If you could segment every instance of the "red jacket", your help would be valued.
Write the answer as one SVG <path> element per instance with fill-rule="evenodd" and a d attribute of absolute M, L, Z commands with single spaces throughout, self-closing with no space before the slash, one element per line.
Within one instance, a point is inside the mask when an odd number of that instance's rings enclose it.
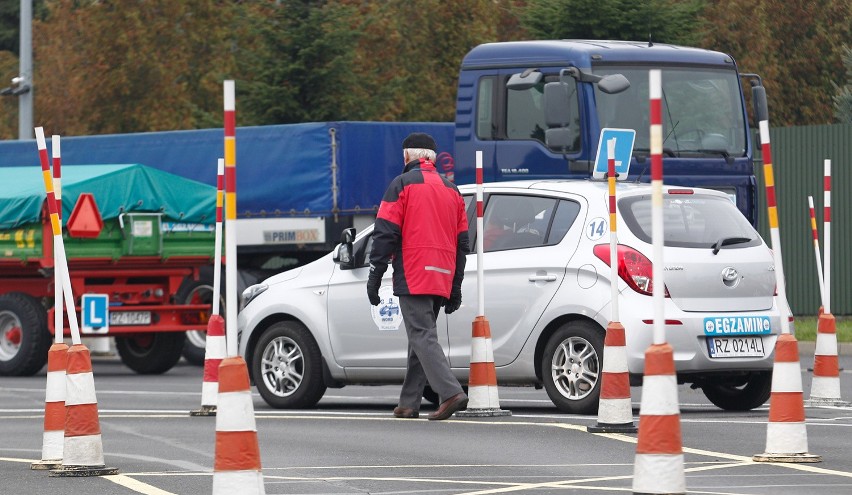
<path fill-rule="evenodd" d="M 389 262 L 393 264 L 393 286 L 395 295 L 436 295 L 449 298 L 452 286 L 461 287 L 469 242 L 467 219 L 463 199 L 455 185 L 439 175 L 433 162 L 423 159 L 407 163 L 402 175 L 396 177 L 387 188 L 379 209 L 372 237 L 373 241 L 370 259 L 373 271 L 383 274 Z"/>

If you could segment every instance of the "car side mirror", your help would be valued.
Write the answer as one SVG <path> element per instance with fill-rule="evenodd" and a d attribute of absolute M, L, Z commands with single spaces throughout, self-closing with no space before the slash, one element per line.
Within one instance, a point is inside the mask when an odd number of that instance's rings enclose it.
<path fill-rule="evenodd" d="M 343 230 L 340 239 L 340 244 L 335 249 L 333 257 L 334 263 L 339 264 L 342 269 L 354 269 L 353 242 L 355 238 L 355 228 L 351 227 Z"/>

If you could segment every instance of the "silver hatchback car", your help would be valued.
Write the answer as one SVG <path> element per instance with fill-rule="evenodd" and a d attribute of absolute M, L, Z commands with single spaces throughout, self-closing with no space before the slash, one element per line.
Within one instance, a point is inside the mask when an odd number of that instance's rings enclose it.
<path fill-rule="evenodd" d="M 489 322 L 498 384 L 544 387 L 554 404 L 564 412 L 595 414 L 599 400 L 605 329 L 611 316 L 610 293 L 608 188 L 605 182 L 552 180 L 485 184 L 484 237 L 485 314 Z M 679 382 L 701 388 L 709 400 L 724 410 L 748 410 L 764 404 L 770 396 L 773 348 L 780 329 L 772 252 L 725 193 L 703 189 L 665 186 L 664 195 L 666 341 L 672 345 Z M 357 235 L 349 228 L 335 251 L 312 263 L 274 276 L 245 290 L 239 319 L 240 353 L 246 360 L 253 380 L 265 401 L 275 408 L 305 408 L 315 406 L 327 389 L 351 384 L 401 384 L 406 370 L 407 342 L 398 303 L 392 292 L 390 271 L 385 275 L 379 307 L 370 306 L 365 292 L 372 230 L 371 226 Z M 631 383 L 641 383 L 645 352 L 653 341 L 651 214 L 651 192 L 649 184 L 617 184 L 620 319 L 625 328 Z M 439 339 L 454 373 L 465 384 L 469 375 L 472 323 L 477 314 L 477 256 L 469 254 L 463 286 L 463 303 L 459 311 L 438 318 Z M 476 246 L 475 187 L 461 186 L 469 214 L 471 245 Z M 438 398 L 428 388 L 424 397 L 434 402 Z"/>

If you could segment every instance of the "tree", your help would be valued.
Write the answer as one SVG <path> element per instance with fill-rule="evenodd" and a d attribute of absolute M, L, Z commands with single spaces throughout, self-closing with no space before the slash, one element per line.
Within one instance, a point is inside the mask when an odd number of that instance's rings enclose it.
<path fill-rule="evenodd" d="M 841 52 L 843 42 L 852 39 L 852 25 L 848 22 L 852 14 L 852 0 L 757 0 L 745 3 L 734 0 L 717 0 L 708 4 L 705 17 L 714 21 L 706 31 L 704 44 L 707 48 L 716 49 L 730 54 L 736 59 L 741 70 L 759 73 L 763 78 L 770 104 L 770 122 L 777 126 L 823 124 L 831 122 L 834 84 L 842 79 L 843 71 Z"/>
<path fill-rule="evenodd" d="M 835 116 L 838 121 L 842 123 L 852 124 L 852 45 L 848 46 L 844 46 L 842 59 L 846 69 L 846 84 L 843 86 L 838 86 L 836 94 L 834 98 L 835 112 Z"/>
<path fill-rule="evenodd" d="M 641 3 L 631 0 L 530 0 L 521 17 L 523 25 L 533 37 L 543 39 L 600 39 L 646 41 L 689 45 L 693 45 L 700 41 L 700 34 L 704 19 L 700 16 L 705 0 L 649 0 Z"/>

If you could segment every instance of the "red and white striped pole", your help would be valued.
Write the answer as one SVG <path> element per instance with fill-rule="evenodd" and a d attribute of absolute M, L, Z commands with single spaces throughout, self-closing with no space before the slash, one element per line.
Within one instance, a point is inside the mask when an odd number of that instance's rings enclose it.
<path fill-rule="evenodd" d="M 812 195 L 808 197 L 810 224 L 811 228 L 815 254 L 817 272 L 820 297 L 820 310 L 819 312 L 821 315 L 825 308 L 825 297 L 824 286 L 823 269 L 820 251 L 819 240 L 813 199 Z"/>
<path fill-rule="evenodd" d="M 820 405 L 843 406 L 850 404 L 841 399 L 841 393 L 835 318 L 831 312 L 830 303 L 830 234 L 831 212 L 831 160 L 825 159 L 824 164 L 824 193 L 825 277 L 821 282 L 822 306 L 823 311 L 819 314 L 817 332 L 811 391 L 807 405 Z M 817 255 L 817 263 L 819 266 L 819 249 L 816 234 L 816 223 L 812 213 L 812 228 L 814 232 L 815 248 Z M 809 197 L 812 212 L 812 197 Z"/>
<path fill-rule="evenodd" d="M 63 294 L 71 330 L 72 346 L 67 352 L 65 410 L 65 416 L 62 466 L 51 471 L 51 476 L 94 476 L 116 474 L 119 470 L 104 466 L 102 441 L 98 417 L 98 411 L 89 351 L 82 343 L 71 286 L 58 209 L 48 158 L 43 127 L 37 127 L 35 131 L 47 199 L 51 227 L 56 248 L 56 263 L 62 272 Z"/>
<path fill-rule="evenodd" d="M 610 139 L 607 143 L 610 238 L 611 320 L 607 326 L 602 359 L 601 387 L 598 411 L 598 420 L 595 426 L 587 427 L 587 431 L 594 433 L 635 433 L 637 429 L 633 422 L 631 399 L 627 361 L 625 330 L 619 319 L 618 290 L 619 278 L 618 274 L 616 200 L 615 139 Z"/>
<path fill-rule="evenodd" d="M 39 470 L 56 468 L 62 465 L 65 415 L 66 371 L 68 346 L 63 342 L 64 322 L 62 291 L 62 273 L 58 257 L 58 239 L 54 237 L 53 247 L 54 255 L 54 342 L 48 352 L 47 376 L 42 460 L 31 464 L 31 469 Z M 61 165 L 60 140 L 58 135 L 52 135 L 53 180 L 54 194 L 57 205 L 57 215 L 61 221 Z"/>
<path fill-rule="evenodd" d="M 645 353 L 643 388 L 640 410 L 640 419 L 632 488 L 634 493 L 653 493 L 684 494 L 686 490 L 676 372 L 673 357 L 673 348 L 665 341 L 665 290 L 663 266 L 663 244 L 664 240 L 663 209 L 662 122 L 662 83 L 660 70 L 649 70 L 650 111 L 650 147 L 651 159 L 653 278 L 652 295 L 654 311 L 654 324 L 653 343 Z"/>
<path fill-rule="evenodd" d="M 478 150 L 476 154 L 476 190 L 477 212 L 477 277 L 478 299 L 478 315 L 474 320 L 472 326 L 471 354 L 468 387 L 469 402 L 466 409 L 455 413 L 458 417 L 486 417 L 509 416 L 511 412 L 500 408 L 490 326 L 485 314 L 484 277 L 484 227 L 483 216 L 484 212 L 483 173 L 483 160 L 482 151 Z"/>
<path fill-rule="evenodd" d="M 213 495 L 228 495 L 235 493 L 250 495 L 264 495 L 265 491 L 254 411 L 246 362 L 238 353 L 237 342 L 236 189 L 235 89 L 233 80 L 225 80 L 224 85 L 224 152 L 226 287 L 226 337 L 228 358 L 223 359 L 219 367 L 218 403 L 216 418 L 216 439 L 213 484 Z"/>
<path fill-rule="evenodd" d="M 797 339 L 791 334 L 789 322 L 789 312 L 782 258 L 768 120 L 761 120 L 759 124 L 761 145 L 764 164 L 764 176 L 772 252 L 774 259 L 774 269 L 777 295 L 774 303 L 778 309 L 781 331 L 775 345 L 775 359 L 773 367 L 769 418 L 765 453 L 754 455 L 753 460 L 759 462 L 821 462 L 820 456 L 807 453 L 807 439 L 802 384 Z"/>
<path fill-rule="evenodd" d="M 201 409 L 190 411 L 190 416 L 216 416 L 218 397 L 219 366 L 227 354 L 226 349 L 225 323 L 220 314 L 221 260 L 221 255 L 224 190 L 224 159 L 219 158 L 218 162 L 217 177 L 216 210 L 216 220 L 214 242 L 214 268 L 212 309 L 211 316 L 208 322 L 205 341 L 205 357 L 202 387 L 202 394 Z"/>

